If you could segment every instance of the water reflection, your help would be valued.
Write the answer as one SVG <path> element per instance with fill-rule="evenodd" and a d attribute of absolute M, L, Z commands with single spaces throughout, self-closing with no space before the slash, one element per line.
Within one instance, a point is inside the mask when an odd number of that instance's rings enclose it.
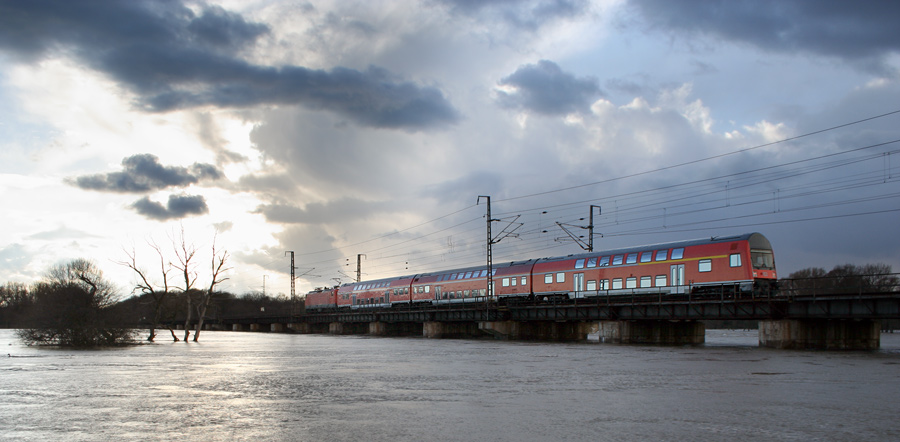
<path fill-rule="evenodd" d="M 755 348 L 756 332 L 710 330 L 704 347 L 665 347 L 352 337 L 205 332 L 201 343 L 160 343 L 133 348 L 83 352 L 26 348 L 16 343 L 10 330 L 0 330 L 0 342 L 10 353 L 0 366 L 0 439 L 7 440 L 271 440 L 643 440 L 773 440 L 889 440 L 900 436 L 895 420 L 900 407 L 894 399 L 900 391 L 900 335 L 883 335 L 881 352 L 797 352 Z"/>

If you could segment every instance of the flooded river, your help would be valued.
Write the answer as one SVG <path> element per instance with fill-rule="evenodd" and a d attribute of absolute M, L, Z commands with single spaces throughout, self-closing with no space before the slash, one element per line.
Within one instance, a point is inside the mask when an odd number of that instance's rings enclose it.
<path fill-rule="evenodd" d="M 756 332 L 708 330 L 706 345 L 698 347 L 666 347 L 369 337 L 218 332 L 203 332 L 200 343 L 167 342 L 103 351 L 52 350 L 23 347 L 10 330 L 0 330 L 0 342 L 8 355 L 0 359 L 0 440 L 5 441 L 362 441 L 478 441 L 769 440 L 900 440 L 900 334 L 883 334 L 880 352 L 785 351 L 756 348 Z"/>

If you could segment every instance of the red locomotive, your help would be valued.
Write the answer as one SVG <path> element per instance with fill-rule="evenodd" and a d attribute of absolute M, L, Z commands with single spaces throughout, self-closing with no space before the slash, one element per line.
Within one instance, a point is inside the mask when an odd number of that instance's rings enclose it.
<path fill-rule="evenodd" d="M 759 232 L 734 236 L 675 242 L 548 258 L 533 259 L 493 265 L 494 297 L 501 302 L 522 298 L 534 299 L 575 298 L 641 293 L 695 293 L 715 290 L 731 293 L 769 290 L 774 287 L 777 278 L 772 248 L 768 239 Z M 396 304 L 481 302 L 487 298 L 487 269 L 483 266 L 345 284 L 335 288 L 310 292 L 306 297 L 307 311 L 342 308 L 388 308 Z"/>

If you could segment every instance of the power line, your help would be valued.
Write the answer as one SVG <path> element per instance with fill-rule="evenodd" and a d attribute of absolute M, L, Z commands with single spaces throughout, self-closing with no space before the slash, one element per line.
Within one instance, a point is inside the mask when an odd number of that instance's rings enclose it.
<path fill-rule="evenodd" d="M 730 152 L 672 165 L 650 170 L 594 182 L 547 191 L 495 200 L 499 202 L 509 201 L 555 193 L 612 182 L 634 177 L 641 176 L 703 162 L 724 157 L 795 140 L 873 120 L 900 113 L 900 109 L 890 112 L 839 125 L 772 142 L 754 146 Z"/>

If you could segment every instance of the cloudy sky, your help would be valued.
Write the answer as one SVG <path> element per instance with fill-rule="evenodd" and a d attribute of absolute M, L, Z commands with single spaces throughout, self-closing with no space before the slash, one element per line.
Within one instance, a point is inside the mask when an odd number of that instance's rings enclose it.
<path fill-rule="evenodd" d="M 569 0 L 276 1 L 268 0 L 90 2 L 15 0 L 0 2 L 0 281 L 34 282 L 52 265 L 78 257 L 92 258 L 127 296 L 136 280 L 122 262 L 131 251 L 150 272 L 159 261 L 149 243 L 161 244 L 167 255 L 181 231 L 207 258 L 212 244 L 231 253 L 228 291 L 290 293 L 288 250 L 295 253 L 298 295 L 313 287 L 353 280 L 359 253 L 365 279 L 483 264 L 485 260 L 487 195 L 491 197 L 494 236 L 513 231 L 493 247 L 495 262 L 582 252 L 558 222 L 575 236 L 584 235 L 593 204 L 596 249 L 759 231 L 771 239 L 782 275 L 803 268 L 881 262 L 900 270 L 900 32 L 900 5 L 890 2 L 801 1 Z M 197 273 L 208 274 L 205 260 Z"/>

